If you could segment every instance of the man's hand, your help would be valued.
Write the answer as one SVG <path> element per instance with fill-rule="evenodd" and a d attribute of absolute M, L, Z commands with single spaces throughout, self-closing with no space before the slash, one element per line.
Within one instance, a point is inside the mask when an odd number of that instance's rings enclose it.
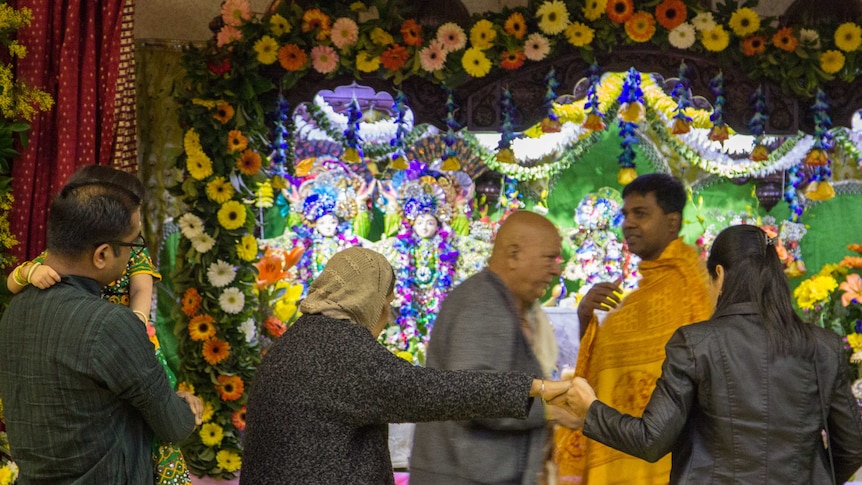
<path fill-rule="evenodd" d="M 548 406 L 546 410 L 548 419 L 552 420 L 556 424 L 571 429 L 577 430 L 583 428 L 583 418 L 577 417 L 562 407 L 556 406 Z"/>
<path fill-rule="evenodd" d="M 195 420 L 196 426 L 202 425 L 202 420 L 203 406 L 202 402 L 199 398 L 192 394 L 186 391 L 177 391 L 177 395 L 187 401 L 191 410 L 195 416 Z"/>
<path fill-rule="evenodd" d="M 577 417 L 584 419 L 591 404 L 597 400 L 596 393 L 586 380 L 580 377 L 576 377 L 572 382 L 572 386 L 567 393 L 567 409 Z"/>
<path fill-rule="evenodd" d="M 616 308 L 620 303 L 622 295 L 622 290 L 621 286 L 622 280 L 620 279 L 612 283 L 605 282 L 595 284 L 580 301 L 577 311 L 581 329 L 582 336 L 588 324 L 592 318 L 596 310 L 610 310 Z"/>

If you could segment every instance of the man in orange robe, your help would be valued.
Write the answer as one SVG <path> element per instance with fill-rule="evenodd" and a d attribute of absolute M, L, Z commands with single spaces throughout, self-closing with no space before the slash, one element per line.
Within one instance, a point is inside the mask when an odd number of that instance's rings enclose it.
<path fill-rule="evenodd" d="M 586 378 L 595 389 L 599 398 L 623 412 L 640 417 L 653 391 L 665 356 L 665 344 L 678 327 L 708 319 L 713 311 L 708 295 L 708 275 L 696 249 L 684 243 L 679 236 L 687 194 L 680 182 L 669 175 L 654 173 L 640 176 L 624 188 L 623 231 L 629 250 L 640 257 L 639 272 L 642 278 L 636 290 L 625 297 L 618 283 L 598 283 L 584 296 L 578 307 L 582 338 L 575 375 Z M 655 463 L 649 463 L 585 438 L 580 432 L 558 427 L 555 436 L 555 456 L 563 485 L 579 484 L 584 485 L 630 484 L 647 485 L 668 483 L 671 463 L 670 454 Z M 608 311 L 600 324 L 595 310 Z"/>

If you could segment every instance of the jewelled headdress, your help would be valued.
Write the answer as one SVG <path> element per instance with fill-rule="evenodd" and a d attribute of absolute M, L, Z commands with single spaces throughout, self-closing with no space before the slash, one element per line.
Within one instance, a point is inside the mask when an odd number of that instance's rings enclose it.
<path fill-rule="evenodd" d="M 343 221 L 351 220 L 358 214 L 357 195 L 362 186 L 362 179 L 337 160 L 316 161 L 306 179 L 300 183 L 298 191 L 299 200 L 295 201 L 292 208 L 294 212 L 300 214 L 307 223 L 314 223 L 325 214 L 333 214 Z"/>

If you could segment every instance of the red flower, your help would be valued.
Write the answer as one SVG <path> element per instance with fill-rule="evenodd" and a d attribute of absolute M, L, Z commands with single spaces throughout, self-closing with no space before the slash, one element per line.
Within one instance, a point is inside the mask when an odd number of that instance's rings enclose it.
<path fill-rule="evenodd" d="M 686 21 L 687 13 L 687 6 L 680 0 L 665 0 L 656 6 L 655 15 L 657 21 L 663 27 L 668 30 L 672 30 Z"/>
<path fill-rule="evenodd" d="M 273 337 L 277 338 L 281 336 L 286 330 L 284 323 L 274 316 L 270 316 L 265 320 L 264 325 L 266 329 Z"/>
<path fill-rule="evenodd" d="M 220 61 L 212 61 L 207 63 L 208 69 L 213 73 L 218 76 L 220 76 L 230 71 L 232 67 L 229 58 L 224 58 Z"/>
<path fill-rule="evenodd" d="M 396 70 L 402 67 L 409 57 L 409 54 L 404 46 L 399 44 L 395 44 L 385 50 L 381 55 L 381 63 L 383 67 L 389 70 Z"/>
<path fill-rule="evenodd" d="M 634 14 L 634 7 L 633 0 L 609 0 L 606 7 L 606 12 L 609 19 L 616 23 L 622 24 L 629 20 Z"/>
<path fill-rule="evenodd" d="M 750 57 L 765 52 L 766 46 L 766 38 L 760 35 L 755 35 L 745 38 L 742 42 L 742 50 L 745 55 Z"/>
<path fill-rule="evenodd" d="M 423 42 L 423 39 L 421 35 L 421 25 L 417 23 L 414 19 L 408 19 L 401 25 L 400 31 L 404 39 L 404 43 L 411 46 L 421 46 Z"/>
<path fill-rule="evenodd" d="M 505 69 L 510 70 L 514 70 L 518 69 L 523 66 L 526 58 L 524 51 L 519 49 L 511 50 L 505 51 L 500 62 L 500 66 Z"/>

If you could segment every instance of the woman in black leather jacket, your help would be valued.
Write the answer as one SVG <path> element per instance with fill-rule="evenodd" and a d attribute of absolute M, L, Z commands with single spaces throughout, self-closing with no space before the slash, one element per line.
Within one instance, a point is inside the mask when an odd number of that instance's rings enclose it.
<path fill-rule="evenodd" d="M 772 240 L 757 226 L 739 225 L 724 230 L 716 238 L 707 263 L 717 303 L 712 319 L 680 328 L 668 341 L 662 375 L 641 418 L 623 414 L 597 400 L 591 387 L 580 377 L 569 392 L 577 415 L 585 417 L 583 432 L 587 437 L 652 462 L 672 452 L 671 484 L 737 483 L 814 484 L 843 483 L 862 465 L 862 423 L 857 403 L 850 390 L 847 361 L 843 343 L 836 333 L 802 322 L 792 308 L 789 288 Z"/>

